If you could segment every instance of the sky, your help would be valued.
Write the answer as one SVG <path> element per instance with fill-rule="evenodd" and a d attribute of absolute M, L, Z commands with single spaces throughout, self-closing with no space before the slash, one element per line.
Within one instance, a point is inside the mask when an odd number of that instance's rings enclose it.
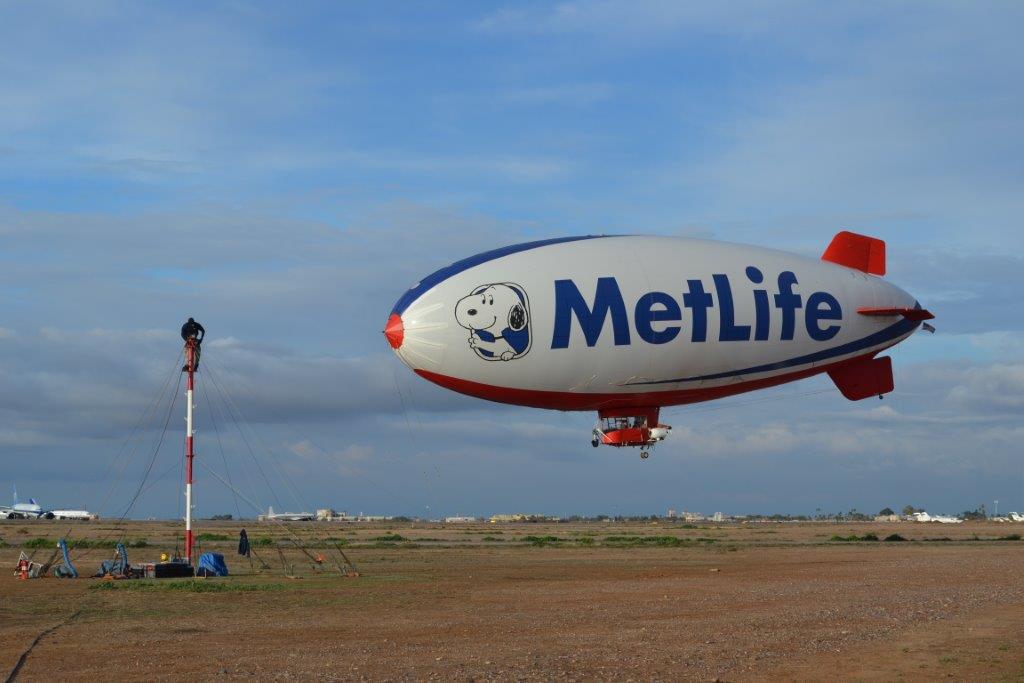
<path fill-rule="evenodd" d="M 191 315 L 209 331 L 198 383 L 196 515 L 251 514 L 264 506 L 426 516 L 520 512 L 551 514 L 657 514 L 675 510 L 803 514 L 912 505 L 939 512 L 1024 509 L 1024 229 L 1024 45 L 1019 38 L 1024 5 L 999 2 L 729 2 L 626 1 L 373 3 L 0 2 L 0 503 L 12 487 L 50 507 L 85 506 L 106 515 L 121 514 L 149 471 L 132 517 L 181 515 L 182 412 L 178 328 Z M 818 255 L 842 228 L 888 241 L 888 276 L 936 314 L 936 335 L 918 334 L 893 350 L 897 389 L 882 401 L 847 402 L 824 376 L 758 393 L 662 412 L 674 434 L 642 463 L 633 451 L 589 447 L 593 415 L 495 405 L 448 393 L 414 376 L 391 353 L 380 333 L 394 300 L 423 275 L 478 251 L 531 239 L 597 233 L 699 236 Z"/>

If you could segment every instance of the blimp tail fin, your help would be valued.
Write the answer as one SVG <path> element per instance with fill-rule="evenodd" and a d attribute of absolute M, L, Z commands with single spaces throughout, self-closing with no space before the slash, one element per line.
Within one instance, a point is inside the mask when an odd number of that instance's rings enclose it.
<path fill-rule="evenodd" d="M 862 359 L 838 367 L 827 372 L 844 397 L 850 400 L 859 400 L 891 392 L 894 388 L 894 383 L 890 356 Z"/>
<path fill-rule="evenodd" d="M 924 321 L 936 318 L 929 310 L 918 307 L 914 308 L 881 308 L 863 307 L 856 310 L 859 314 L 867 316 L 878 316 L 882 317 L 897 316 L 901 316 L 909 320 L 916 321 Z"/>
<path fill-rule="evenodd" d="M 831 262 L 868 273 L 881 276 L 885 274 L 886 268 L 885 241 L 879 239 L 866 236 L 847 231 L 843 231 L 836 234 L 822 256 L 822 260 Z"/>

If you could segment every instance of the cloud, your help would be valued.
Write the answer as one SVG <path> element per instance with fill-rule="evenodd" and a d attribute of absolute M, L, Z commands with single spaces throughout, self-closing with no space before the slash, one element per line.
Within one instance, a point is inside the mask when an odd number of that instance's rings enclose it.
<path fill-rule="evenodd" d="M 781 20 L 778 16 L 788 12 L 772 11 L 757 3 L 736 3 L 705 5 L 693 5 L 661 0 L 649 0 L 645 2 L 627 2 L 620 0 L 585 0 L 559 3 L 537 7 L 507 6 L 476 19 L 472 24 L 474 29 L 487 33 L 526 32 L 535 33 L 581 33 L 616 39 L 656 37 L 670 35 L 681 30 L 713 29 L 731 33 L 746 33 L 754 30 L 765 31 L 778 26 Z M 795 5 L 801 5 L 808 9 L 814 8 L 804 3 L 789 3 L 788 9 L 795 9 Z"/>
<path fill-rule="evenodd" d="M 398 202 L 357 217 L 343 229 L 318 221 L 286 219 L 221 207 L 204 207 L 173 213 L 145 212 L 117 217 L 96 214 L 23 211 L 0 207 L 0 232 L 5 242 L 5 268 L 0 271 L 0 290 L 8 292 L 11 306 L 4 324 L 15 331 L 35 324 L 79 332 L 100 326 L 119 327 L 122 320 L 173 331 L 179 319 L 190 316 L 207 321 L 212 340 L 228 335 L 290 346 L 301 337 L 325 351 L 346 347 L 350 356 L 381 349 L 380 332 L 388 311 L 405 289 L 425 275 L 467 254 L 525 239 L 523 224 Z"/>
<path fill-rule="evenodd" d="M 154 6 L 143 8 L 127 3 L 109 3 L 93 11 L 70 12 L 55 5 L 48 11 L 9 4 L 0 9 L 0 31 L 5 45 L 22 59 L 4 62 L 0 74 L 7 85 L 0 95 L 0 134 L 18 141 L 22 157 L 31 157 L 31 171 L 47 172 L 91 169 L 136 180 L 150 180 L 179 174 L 243 165 L 249 173 L 268 163 L 257 141 L 268 129 L 301 116 L 302 112 L 322 101 L 327 92 L 352 78 L 351 69 L 337 64 L 327 70 L 260 36 L 260 25 L 268 19 L 227 6 L 200 10 L 189 17 Z"/>
<path fill-rule="evenodd" d="M 195 316 L 209 329 L 198 410 L 203 463 L 226 463 L 266 503 L 271 497 L 249 453 L 325 505 L 397 512 L 488 512 L 501 507 L 556 512 L 656 511 L 657 507 L 809 511 L 817 506 L 931 504 L 897 499 L 922 491 L 943 507 L 985 496 L 1017 496 L 1022 344 L 1020 230 L 1021 58 L 1019 8 L 1007 5 L 758 3 L 696 4 L 599 0 L 505 6 L 466 26 L 465 11 L 446 8 L 388 17 L 346 6 L 287 12 L 269 6 L 233 5 L 178 10 L 113 2 L 71 6 L 10 4 L 0 7 L 0 39 L 18 59 L 0 63 L 0 136 L 11 141 L 0 150 L 0 289 L 5 305 L 0 326 L 0 434 L 12 476 L 55 500 L 105 488 L 108 465 L 144 412 L 122 479 L 140 478 L 165 419 L 170 424 L 146 513 L 172 514 L 179 508 L 180 412 L 145 411 L 164 383 L 174 392 L 180 320 Z M 937 314 L 938 335 L 914 337 L 894 351 L 897 390 L 882 402 L 846 403 L 825 378 L 711 404 L 663 411 L 675 434 L 641 464 L 633 451 L 589 447 L 593 416 L 498 406 L 447 393 L 407 372 L 384 346 L 380 327 L 396 298 L 422 276 L 471 253 L 540 236 L 603 231 L 700 235 L 818 254 L 841 227 L 883 237 L 889 244 L 889 277 Z M 236 428 L 213 380 L 227 390 L 248 427 Z M 231 499 L 206 487 L 198 497 L 211 513 Z"/>
<path fill-rule="evenodd" d="M 375 449 L 369 446 L 358 444 L 352 444 L 340 450 L 328 452 L 324 451 L 307 439 L 288 445 L 288 450 L 298 457 L 299 462 L 291 464 L 292 473 L 300 476 L 311 468 L 333 468 L 338 475 L 345 476 L 353 476 L 361 473 L 365 467 L 366 462 L 376 455 Z"/>
<path fill-rule="evenodd" d="M 39 212 L 0 208 L 0 228 L 9 261 L 0 274 L 0 287 L 17 293 L 0 335 L 6 353 L 20 362 L 4 364 L 0 378 L 0 407 L 7 424 L 3 442 L 26 451 L 69 446 L 77 441 L 114 442 L 125 435 L 161 389 L 180 370 L 178 326 L 188 314 L 205 323 L 208 335 L 202 364 L 203 388 L 219 421 L 229 417 L 222 389 L 248 423 L 268 425 L 309 425 L 385 417 L 393 421 L 411 408 L 427 414 L 475 409 L 474 401 L 410 377 L 383 342 L 380 331 L 389 309 L 406 288 L 426 274 L 469 253 L 524 239 L 520 224 L 403 203 L 379 207 L 342 230 L 317 221 L 293 221 L 210 206 L 174 214 L 144 213 L 114 217 L 83 213 Z M 160 430 L 162 415 L 150 414 L 145 429 Z"/>
<path fill-rule="evenodd" d="M 1005 414 L 1018 417 L 1024 412 L 1024 364 L 998 364 L 974 369 L 957 384 L 950 389 L 946 397 L 947 402 L 958 408 L 988 414 Z"/>
<path fill-rule="evenodd" d="M 617 193 L 635 203 L 628 224 L 643 216 L 648 224 L 671 224 L 673 211 L 715 226 L 720 236 L 755 241 L 777 238 L 792 246 L 821 249 L 821 233 L 846 228 L 883 236 L 908 250 L 944 245 L 951 250 L 983 244 L 991 250 L 1024 246 L 1017 226 L 1024 204 L 1018 191 L 1024 123 L 1012 113 L 1024 107 L 1024 93 L 1012 86 L 1023 78 L 1024 51 L 1014 29 L 1023 16 L 1018 6 L 909 3 L 896 8 L 884 3 L 828 5 L 807 2 L 690 4 L 666 1 L 583 0 L 549 5 L 508 5 L 477 20 L 475 29 L 510 42 L 525 35 L 550 50 L 574 40 L 613 65 L 631 58 L 680 66 L 671 74 L 652 66 L 646 70 L 659 75 L 659 100 L 643 100 L 646 117 L 656 122 L 657 138 L 641 167 L 631 169 L 632 182 L 618 183 Z M 602 205 L 598 217 L 620 211 L 621 200 Z M 679 197 L 664 209 L 650 198 Z"/>
<path fill-rule="evenodd" d="M 921 247 L 919 233 L 928 231 L 931 243 L 957 248 L 981 242 L 994 246 L 1021 245 L 1016 223 L 1024 204 L 1009 179 L 1019 176 L 1017 140 L 1024 134 L 1024 124 L 1006 115 L 1010 109 L 1024 105 L 1024 94 L 1009 85 L 1021 79 L 1021 47 L 1009 27 L 1016 8 L 996 20 L 953 4 L 915 11 L 913 29 L 904 17 L 892 22 L 883 21 L 863 39 L 852 31 L 835 34 L 835 44 L 827 48 L 816 43 L 810 56 L 831 66 L 812 76 L 789 83 L 752 84 L 749 113 L 723 121 L 720 131 L 728 146 L 710 161 L 681 171 L 679 182 L 692 183 L 695 176 L 712 180 L 716 190 L 707 197 L 712 207 L 730 207 L 733 212 L 781 219 L 797 215 L 865 231 L 884 229 L 892 241 L 908 249 Z M 857 215 L 867 209 L 877 212 L 875 218 Z"/>
<path fill-rule="evenodd" d="M 573 166 L 571 161 L 551 156 L 519 156 L 502 153 L 486 155 L 424 155 L 378 149 L 368 152 L 347 152 L 342 155 L 343 161 L 360 167 L 385 170 L 395 173 L 417 175 L 439 173 L 452 177 L 478 177 L 482 174 L 516 182 L 531 183 L 562 179 L 572 174 Z"/>
<path fill-rule="evenodd" d="M 955 249 L 938 245 L 917 247 L 898 243 L 888 254 L 889 270 L 888 278 L 910 291 L 927 307 L 939 316 L 938 323 L 944 332 L 980 334 L 1021 330 L 1024 325 L 1022 317 L 1014 314 L 1018 299 L 1017 294 L 1024 286 L 1024 257 L 1007 250 Z"/>

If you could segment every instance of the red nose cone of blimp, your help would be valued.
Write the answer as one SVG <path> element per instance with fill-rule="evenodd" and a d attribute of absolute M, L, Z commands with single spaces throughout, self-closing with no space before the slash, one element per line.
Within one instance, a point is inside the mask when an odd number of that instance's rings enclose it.
<path fill-rule="evenodd" d="M 392 348 L 397 350 L 402 345 L 404 337 L 404 328 L 401 316 L 397 313 L 392 313 L 387 322 L 384 330 L 384 334 Z"/>

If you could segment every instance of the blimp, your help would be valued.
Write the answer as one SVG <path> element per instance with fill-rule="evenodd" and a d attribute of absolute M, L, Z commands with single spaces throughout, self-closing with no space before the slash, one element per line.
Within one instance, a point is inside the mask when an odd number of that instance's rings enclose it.
<path fill-rule="evenodd" d="M 934 317 L 912 295 L 884 279 L 886 268 L 885 241 L 845 230 L 836 234 L 819 259 L 766 248 L 690 238 L 650 236 L 578 236 L 517 244 L 471 256 L 440 269 L 416 283 L 398 299 L 386 320 L 384 336 L 398 357 L 420 377 L 450 390 L 489 401 L 553 410 L 597 412 L 597 423 L 590 436 L 592 446 L 638 447 L 642 458 L 672 430 L 659 420 L 660 408 L 709 401 L 827 374 L 845 398 L 856 401 L 894 391 L 891 357 L 878 355 L 909 337 Z"/>

